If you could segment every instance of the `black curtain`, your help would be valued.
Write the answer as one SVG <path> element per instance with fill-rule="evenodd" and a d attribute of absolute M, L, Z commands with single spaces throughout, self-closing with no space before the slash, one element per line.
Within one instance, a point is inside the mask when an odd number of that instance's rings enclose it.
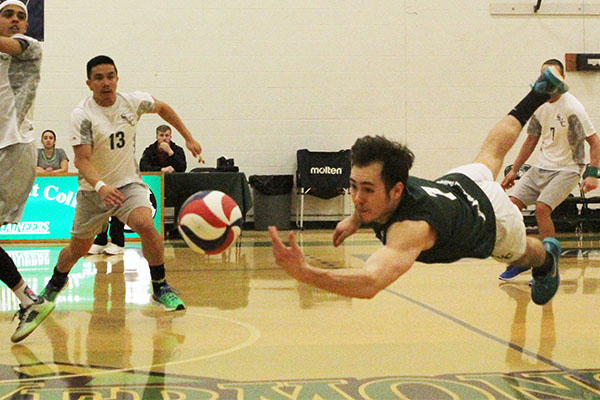
<path fill-rule="evenodd" d="M 40 41 L 44 41 L 44 0 L 24 0 L 27 6 L 28 12 L 28 29 L 26 35 L 34 38 Z"/>

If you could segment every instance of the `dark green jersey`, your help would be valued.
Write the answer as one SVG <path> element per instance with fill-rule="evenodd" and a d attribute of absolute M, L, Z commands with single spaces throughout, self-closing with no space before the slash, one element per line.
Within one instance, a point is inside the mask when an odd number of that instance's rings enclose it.
<path fill-rule="evenodd" d="M 496 230 L 495 217 L 493 208 L 488 198 L 478 185 L 465 175 L 458 173 L 446 175 L 434 181 L 410 177 L 406 185 L 399 205 L 395 212 L 385 224 L 376 224 L 373 228 L 378 238 L 385 244 L 387 231 L 393 223 L 406 220 L 417 221 L 425 221 L 437 232 L 437 238 L 434 246 L 430 249 L 421 253 L 416 260 L 427 263 L 449 263 L 465 257 L 486 258 L 491 255 L 495 244 Z"/>

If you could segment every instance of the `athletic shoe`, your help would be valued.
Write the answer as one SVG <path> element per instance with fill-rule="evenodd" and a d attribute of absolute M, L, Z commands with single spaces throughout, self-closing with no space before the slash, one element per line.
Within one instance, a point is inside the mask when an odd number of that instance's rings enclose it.
<path fill-rule="evenodd" d="M 24 308 L 19 305 L 20 309 L 16 313 L 13 319 L 18 316 L 19 320 L 19 323 L 15 332 L 11 337 L 11 341 L 14 343 L 21 341 L 31 334 L 52 311 L 55 307 L 55 304 L 39 296 L 39 299 L 34 303 Z"/>
<path fill-rule="evenodd" d="M 49 280 L 45 287 L 39 294 L 39 296 L 43 297 L 47 300 L 53 302 L 54 302 L 59 293 L 63 290 L 68 286 L 68 278 L 67 278 L 64 285 L 61 287 L 55 286 L 52 282 L 52 280 Z"/>
<path fill-rule="evenodd" d="M 103 245 L 93 244 L 89 250 L 88 249 L 88 254 L 96 255 L 97 254 L 102 254 L 103 252 L 107 247 L 107 245 Z"/>
<path fill-rule="evenodd" d="M 553 96 L 567 92 L 569 89 L 568 85 L 567 85 L 556 66 L 550 66 L 545 69 L 532 86 L 532 89 L 537 92 L 543 94 L 547 94 Z"/>
<path fill-rule="evenodd" d="M 115 243 L 111 243 L 106 246 L 106 248 L 102 251 L 106 254 L 111 255 L 116 255 L 123 254 L 124 252 L 124 247 L 119 246 L 114 244 Z"/>
<path fill-rule="evenodd" d="M 503 281 L 510 281 L 517 277 L 520 274 L 530 269 L 530 267 L 521 267 L 514 265 L 510 264 L 512 265 L 508 265 L 506 269 L 503 273 L 499 275 L 499 279 Z"/>
<path fill-rule="evenodd" d="M 185 310 L 185 305 L 170 286 L 165 284 L 159 289 L 158 293 L 154 293 L 152 296 L 153 300 L 161 305 L 165 310 L 170 311 Z"/>
<path fill-rule="evenodd" d="M 539 305 L 545 304 L 552 299 L 557 291 L 560 282 L 559 269 L 559 259 L 561 252 L 561 245 L 556 239 L 548 237 L 543 240 L 543 244 L 546 251 L 548 253 L 552 256 L 553 262 L 551 270 L 546 274 L 542 276 L 536 276 L 535 271 L 534 271 L 531 290 L 531 294 L 533 302 Z"/>

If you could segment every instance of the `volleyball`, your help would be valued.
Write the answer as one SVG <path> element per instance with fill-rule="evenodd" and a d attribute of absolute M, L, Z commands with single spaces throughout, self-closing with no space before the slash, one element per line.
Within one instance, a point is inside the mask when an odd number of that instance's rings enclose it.
<path fill-rule="evenodd" d="M 240 208 L 232 198 L 222 192 L 214 190 L 198 192 L 189 197 L 181 207 L 178 218 L 178 230 L 186 243 L 195 253 L 212 255 L 221 253 L 231 246 L 241 233 L 242 215 Z"/>

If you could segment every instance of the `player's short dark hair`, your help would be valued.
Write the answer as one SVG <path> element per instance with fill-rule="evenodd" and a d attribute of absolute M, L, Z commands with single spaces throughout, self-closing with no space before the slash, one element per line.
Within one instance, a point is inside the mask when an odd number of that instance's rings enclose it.
<path fill-rule="evenodd" d="M 378 135 L 379 136 L 367 136 L 357 139 L 351 149 L 351 160 L 353 166 L 365 167 L 374 163 L 380 163 L 382 167 L 381 177 L 388 192 L 399 182 L 406 184 L 408 177 L 409 171 L 413 164 L 414 158 L 413 152 L 404 145 L 386 138 Z"/>
<path fill-rule="evenodd" d="M 548 59 L 550 60 L 546 60 L 542 65 L 550 65 L 558 67 L 561 74 L 564 75 L 565 71 L 564 70 L 564 66 L 562 62 L 560 60 L 556 59 Z"/>
<path fill-rule="evenodd" d="M 87 73 L 87 78 L 91 80 L 91 72 L 93 68 L 94 67 L 99 65 L 106 64 L 112 65 L 117 73 L 118 74 L 117 68 L 114 62 L 110 57 L 103 55 L 99 55 L 89 60 L 86 67 Z"/>
<path fill-rule="evenodd" d="M 163 124 L 158 126 L 157 125 L 156 132 L 157 136 L 159 132 L 161 132 L 172 131 L 171 127 L 167 125 Z"/>

